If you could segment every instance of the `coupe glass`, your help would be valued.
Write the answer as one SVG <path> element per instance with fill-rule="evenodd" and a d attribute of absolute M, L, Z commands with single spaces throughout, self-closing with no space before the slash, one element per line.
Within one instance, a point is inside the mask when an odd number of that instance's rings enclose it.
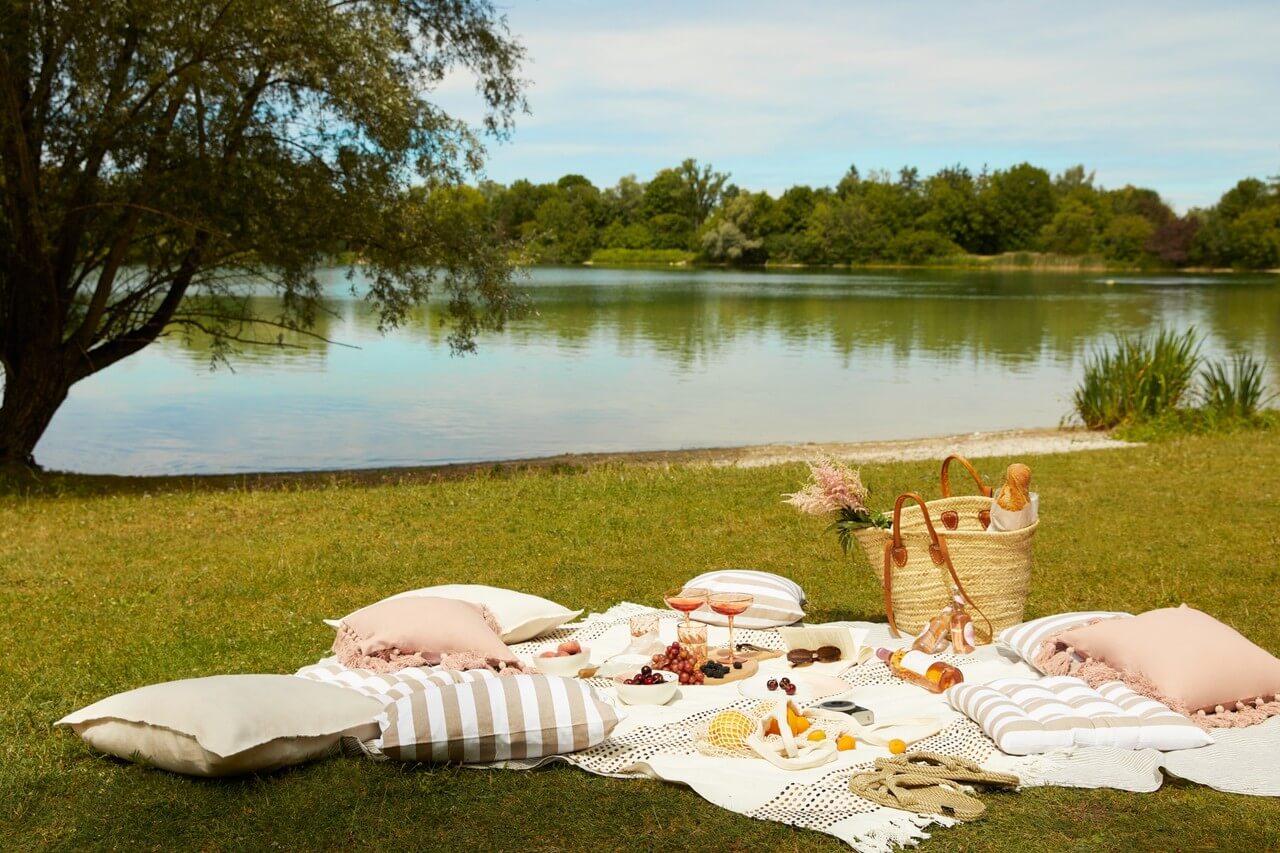
<path fill-rule="evenodd" d="M 708 590 L 694 587 L 682 587 L 666 591 L 664 599 L 668 606 L 675 610 L 684 613 L 686 627 L 690 624 L 691 619 L 690 614 L 708 601 Z"/>
<path fill-rule="evenodd" d="M 708 598 L 708 604 L 713 611 L 727 617 L 728 623 L 728 663 L 731 667 L 737 661 L 736 650 L 733 637 L 734 617 L 746 611 L 753 603 L 754 599 L 753 595 L 744 593 L 713 593 Z"/>

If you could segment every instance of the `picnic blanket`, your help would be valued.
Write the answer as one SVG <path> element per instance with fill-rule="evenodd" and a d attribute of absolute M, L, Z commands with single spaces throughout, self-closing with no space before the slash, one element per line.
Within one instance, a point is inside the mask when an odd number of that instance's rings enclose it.
<path fill-rule="evenodd" d="M 830 834 L 859 851 L 888 851 L 929 837 L 928 827 L 954 825 L 950 817 L 918 815 L 876 804 L 849 791 L 850 777 L 874 769 L 875 759 L 888 756 L 887 750 L 863 742 L 828 765 L 801 771 L 784 771 L 763 760 L 707 757 L 695 748 L 694 736 L 707 719 L 727 707 L 753 708 L 759 701 L 743 697 L 736 684 L 682 688 L 677 699 L 665 706 L 618 706 L 625 716 L 605 742 L 574 754 L 477 766 L 527 770 L 553 762 L 565 762 L 595 774 L 623 778 L 654 778 L 685 785 L 713 804 L 756 819 L 777 821 Z M 978 725 L 951 707 L 945 698 L 897 680 L 882 663 L 874 659 L 837 675 L 854 687 L 853 697 L 876 713 L 878 720 L 938 715 L 941 731 L 914 744 L 912 749 L 969 759 L 984 769 L 1018 776 L 1023 786 L 1053 785 L 1149 792 L 1161 787 L 1163 771 L 1222 791 L 1280 797 L 1280 716 L 1252 728 L 1215 730 L 1213 745 L 1174 753 L 1081 746 L 1033 756 L 1005 756 Z M 642 613 L 658 614 L 664 640 L 674 639 L 677 614 L 626 602 L 534 641 L 513 646 L 516 655 L 531 659 L 542 646 L 572 638 L 591 647 L 596 662 L 622 650 L 629 640 L 628 619 Z M 347 669 L 330 658 L 298 671 L 299 676 L 337 684 L 392 701 L 432 675 L 417 669 L 389 675 Z M 943 660 L 963 668 L 967 684 L 1012 677 L 1033 678 L 1040 675 L 1009 652 L 987 645 L 968 656 L 941 655 Z M 735 640 L 775 649 L 785 648 L 776 631 L 737 630 Z M 867 643 L 896 646 L 884 624 L 852 622 L 843 624 L 867 630 Z M 615 701 L 608 679 L 589 679 L 607 701 Z M 725 643 L 726 629 L 710 628 L 710 643 Z M 773 666 L 784 673 L 787 664 L 779 660 L 762 663 L 762 672 Z M 832 664 L 827 671 L 833 674 L 844 664 Z M 1008 794 L 990 794 L 988 801 Z"/>

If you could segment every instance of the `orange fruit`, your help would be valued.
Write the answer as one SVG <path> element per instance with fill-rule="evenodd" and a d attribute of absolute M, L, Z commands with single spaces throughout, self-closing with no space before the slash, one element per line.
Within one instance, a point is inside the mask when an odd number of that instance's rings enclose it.
<path fill-rule="evenodd" d="M 816 742 L 824 740 L 826 737 L 826 733 L 821 730 L 814 730 L 807 735 L 807 740 Z"/>
<path fill-rule="evenodd" d="M 771 717 L 766 724 L 764 731 L 765 735 L 776 735 L 780 736 L 780 731 L 777 720 Z"/>
<path fill-rule="evenodd" d="M 810 720 L 802 715 L 795 711 L 792 705 L 788 702 L 787 709 L 787 718 L 789 726 L 793 735 L 797 736 L 808 730 L 811 724 Z"/>
<path fill-rule="evenodd" d="M 907 747 L 904 741 L 900 739 L 891 739 L 888 745 L 889 751 L 893 754 L 901 754 L 905 752 Z"/>
<path fill-rule="evenodd" d="M 845 734 L 838 737 L 836 741 L 837 749 L 839 751 L 844 751 L 856 749 L 856 741 L 853 736 Z"/>

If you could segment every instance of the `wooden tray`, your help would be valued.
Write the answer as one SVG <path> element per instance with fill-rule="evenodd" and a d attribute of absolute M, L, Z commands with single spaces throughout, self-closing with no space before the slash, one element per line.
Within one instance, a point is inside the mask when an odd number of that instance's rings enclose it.
<path fill-rule="evenodd" d="M 744 661 L 741 669 L 730 668 L 729 672 L 722 678 L 715 678 L 707 677 L 702 685 L 682 685 L 683 687 L 694 686 L 706 686 L 721 685 L 740 681 L 751 677 L 758 672 L 760 661 L 783 656 L 783 652 L 762 650 L 763 651 L 739 651 L 736 656 Z"/>

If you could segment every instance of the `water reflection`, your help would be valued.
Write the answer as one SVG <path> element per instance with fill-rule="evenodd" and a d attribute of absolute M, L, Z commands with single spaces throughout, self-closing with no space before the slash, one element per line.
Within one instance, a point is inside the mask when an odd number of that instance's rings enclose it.
<path fill-rule="evenodd" d="M 1115 333 L 1195 325 L 1207 335 L 1206 353 L 1254 350 L 1280 365 L 1280 288 L 1273 277 L 1099 277 L 1095 275 L 955 273 L 840 273 L 538 269 L 527 282 L 537 312 L 498 334 L 483 337 L 478 356 L 451 358 L 437 305 L 423 308 L 402 328 L 383 338 L 367 305 L 351 297 L 344 272 L 325 277 L 329 312 L 319 316 L 316 333 L 347 347 L 295 334 L 284 339 L 298 349 L 243 348 L 230 370 L 209 371 L 208 338 L 176 335 L 76 388 L 36 453 L 46 465 L 77 470 L 137 473 L 275 470 L 508 458 L 572 451 L 682 447 L 782 441 L 875 439 L 1056 423 L 1067 411 L 1083 354 Z M 270 295 L 251 296 L 255 310 L 270 316 L 281 307 Z"/>

